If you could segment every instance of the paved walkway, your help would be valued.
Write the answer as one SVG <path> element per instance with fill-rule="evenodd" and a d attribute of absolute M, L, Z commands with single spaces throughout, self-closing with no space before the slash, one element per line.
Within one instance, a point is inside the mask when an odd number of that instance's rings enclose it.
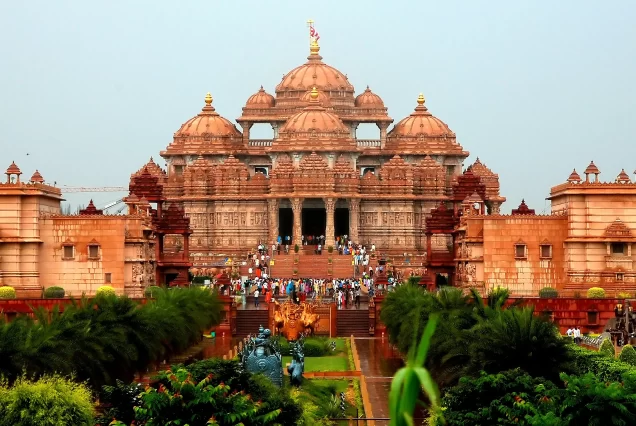
<path fill-rule="evenodd" d="M 374 418 L 389 418 L 389 395 L 391 382 L 395 373 L 403 366 L 403 362 L 397 350 L 392 349 L 387 339 L 375 338 L 359 338 L 355 337 L 355 343 L 360 361 L 361 372 L 365 377 L 370 403 L 372 407 Z M 383 422 L 376 421 L 375 424 L 379 426 Z"/>

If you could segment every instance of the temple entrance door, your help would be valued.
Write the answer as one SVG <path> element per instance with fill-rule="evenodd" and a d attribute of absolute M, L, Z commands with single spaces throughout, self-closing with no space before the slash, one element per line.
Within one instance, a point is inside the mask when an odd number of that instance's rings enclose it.
<path fill-rule="evenodd" d="M 438 289 L 441 287 L 449 285 L 448 274 L 438 273 L 435 276 L 435 285 Z"/>
<path fill-rule="evenodd" d="M 321 199 L 306 199 L 303 204 L 302 215 L 302 234 L 307 242 L 307 236 L 318 237 L 325 234 L 326 230 L 326 211 L 324 203 Z"/>
<path fill-rule="evenodd" d="M 335 237 L 347 235 L 349 234 L 349 208 L 344 208 L 336 207 L 334 213 L 334 221 Z"/>
<path fill-rule="evenodd" d="M 281 207 L 279 210 L 279 225 L 278 223 L 279 234 L 282 238 L 283 246 L 285 243 L 285 236 L 289 236 L 291 241 L 293 234 L 293 212 L 291 207 Z"/>

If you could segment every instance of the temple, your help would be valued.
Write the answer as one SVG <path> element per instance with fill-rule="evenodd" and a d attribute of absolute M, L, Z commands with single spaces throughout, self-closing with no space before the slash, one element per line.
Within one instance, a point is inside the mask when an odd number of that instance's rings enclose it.
<path fill-rule="evenodd" d="M 377 249 L 369 266 L 380 264 L 400 276 L 421 275 L 421 283 L 432 289 L 443 284 L 486 291 L 499 286 L 510 288 L 515 295 L 532 296 L 545 286 L 573 295 L 598 285 L 610 292 L 636 292 L 633 245 L 636 241 L 636 185 L 624 170 L 608 182 L 602 182 L 598 165 L 590 163 L 581 177 L 576 171 L 550 191 L 551 212 L 540 215 L 524 201 L 508 215 L 502 214 L 499 178 L 481 159 L 464 166 L 468 153 L 458 142 L 455 133 L 441 120 L 432 115 L 422 94 L 414 98 L 414 112 L 394 124 L 382 99 L 368 87 L 357 94 L 345 74 L 323 62 L 316 37 L 310 41 L 308 61 L 287 73 L 271 95 L 262 87 L 247 99 L 236 125 L 219 114 L 209 93 L 204 97 L 202 110 L 175 131 L 172 142 L 161 152 L 165 169 L 152 159 L 130 176 L 127 215 L 110 215 L 90 204 L 75 215 L 61 214 L 62 190 L 46 182 L 37 169 L 27 182 L 15 162 L 6 169 L 6 182 L 0 184 L 0 285 L 13 285 L 20 296 L 39 296 L 43 288 L 62 285 L 69 295 L 92 294 L 100 285 L 112 285 L 118 293 L 140 295 L 149 284 L 187 285 L 192 274 L 227 279 L 229 275 L 247 276 L 246 256 L 260 244 L 270 246 L 279 240 L 291 246 L 290 254 L 277 254 L 269 272 L 274 277 L 350 278 L 355 272 L 350 257 L 330 252 L 339 236 Z M 313 247 L 302 242 L 322 236 L 328 256 L 317 256 Z M 377 139 L 357 138 L 360 125 L 375 125 Z M 270 139 L 252 139 L 251 130 L 264 126 L 272 130 Z"/>
<path fill-rule="evenodd" d="M 468 154 L 457 141 L 455 133 L 441 120 L 431 114 L 422 95 L 416 96 L 414 112 L 391 127 L 393 122 L 382 99 L 368 87 L 357 95 L 346 75 L 323 61 L 318 43 L 313 39 L 306 62 L 287 73 L 271 95 L 262 87 L 248 99 L 238 122 L 241 130 L 215 110 L 212 97 L 208 92 L 201 112 L 184 123 L 175 133 L 172 142 L 161 153 L 168 169 L 164 171 L 152 160 L 131 176 L 131 196 L 151 198 L 139 185 L 140 176 L 155 179 L 162 191 L 155 198 L 179 206 L 190 219 L 191 231 L 188 255 L 195 269 L 217 264 L 221 257 L 244 254 L 261 243 L 271 245 L 280 237 L 293 246 L 309 236 L 325 236 L 325 249 L 335 245 L 336 237 L 346 235 L 354 242 L 372 245 L 385 254 L 408 254 L 422 263 L 427 249 L 446 249 L 452 245 L 450 233 L 436 233 L 427 240 L 426 217 L 442 202 L 457 211 L 466 194 L 479 193 L 487 212 L 497 213 L 505 198 L 500 196 L 498 177 L 478 162 L 472 167 L 481 174 L 462 174 L 462 165 Z M 176 255 L 185 251 L 187 243 L 181 235 L 166 236 L 163 249 Z M 356 128 L 362 123 L 373 123 L 378 129 L 378 139 L 359 139 Z M 252 139 L 250 134 L 252 127 L 263 123 L 272 129 L 272 139 Z"/>

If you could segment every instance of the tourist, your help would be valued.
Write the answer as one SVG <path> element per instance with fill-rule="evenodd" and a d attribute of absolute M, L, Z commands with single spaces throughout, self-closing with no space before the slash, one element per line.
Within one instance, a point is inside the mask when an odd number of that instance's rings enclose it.
<path fill-rule="evenodd" d="M 255 307 L 258 308 L 259 306 L 259 292 L 258 288 L 257 288 L 254 293 L 254 299 Z"/>
<path fill-rule="evenodd" d="M 356 285 L 355 296 L 355 304 L 356 308 L 360 309 L 360 302 L 361 290 L 359 284 L 357 287 Z"/>
<path fill-rule="evenodd" d="M 566 333 L 568 337 L 573 337 L 574 331 L 572 328 L 569 328 Z"/>

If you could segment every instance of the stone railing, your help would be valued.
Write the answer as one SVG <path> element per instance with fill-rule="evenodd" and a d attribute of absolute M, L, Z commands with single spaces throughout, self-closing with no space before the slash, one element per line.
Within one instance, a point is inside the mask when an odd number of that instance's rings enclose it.
<path fill-rule="evenodd" d="M 381 145 L 381 140 L 379 139 L 358 139 L 356 140 L 358 148 L 359 147 L 365 147 L 363 148 L 372 147 L 380 147 Z"/>
<path fill-rule="evenodd" d="M 249 148 L 250 147 L 268 147 L 272 146 L 272 139 L 250 139 L 248 143 Z"/>

